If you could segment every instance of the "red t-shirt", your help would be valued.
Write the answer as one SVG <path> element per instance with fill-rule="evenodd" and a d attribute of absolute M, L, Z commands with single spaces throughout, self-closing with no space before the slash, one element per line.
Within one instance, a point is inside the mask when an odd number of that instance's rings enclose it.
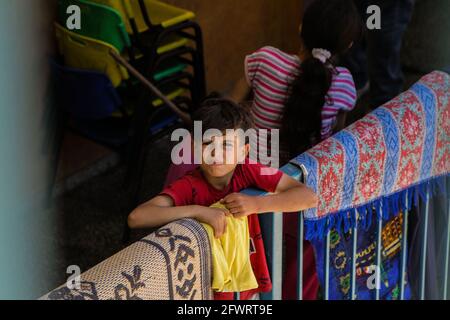
<path fill-rule="evenodd" d="M 229 194 L 242 191 L 244 189 L 251 187 L 258 188 L 268 192 L 275 192 L 283 173 L 275 168 L 272 175 L 261 174 L 262 170 L 268 168 L 260 164 L 250 164 L 247 160 L 246 164 L 238 164 L 229 184 L 225 189 L 219 190 L 210 185 L 204 177 L 199 169 L 193 170 L 164 189 L 159 195 L 166 195 L 172 198 L 175 206 L 199 205 L 206 206 L 210 206 L 219 201 Z M 241 293 L 241 299 L 245 300 L 251 298 L 255 293 L 262 292 L 267 292 L 271 290 L 272 286 L 266 260 L 264 246 L 257 214 L 248 216 L 250 239 L 250 259 L 254 273 L 259 285 L 258 288 Z M 233 300 L 233 293 L 214 293 L 215 300 Z"/>

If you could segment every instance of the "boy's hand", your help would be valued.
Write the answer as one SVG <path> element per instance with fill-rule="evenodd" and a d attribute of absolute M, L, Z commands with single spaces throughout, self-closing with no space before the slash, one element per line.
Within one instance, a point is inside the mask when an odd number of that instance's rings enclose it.
<path fill-rule="evenodd" d="M 216 238 L 220 238 L 226 231 L 226 227 L 227 225 L 226 221 L 226 217 L 231 215 L 227 209 L 221 208 L 209 207 L 205 207 L 199 206 L 199 209 L 196 218 L 199 222 L 205 223 L 211 226 L 214 230 L 214 234 Z"/>
<path fill-rule="evenodd" d="M 258 209 L 257 198 L 252 196 L 245 195 L 240 193 L 232 193 L 224 198 L 221 202 L 223 204 L 227 207 L 231 214 L 236 218 L 240 218 L 245 217 L 252 214 L 258 213 Z"/>

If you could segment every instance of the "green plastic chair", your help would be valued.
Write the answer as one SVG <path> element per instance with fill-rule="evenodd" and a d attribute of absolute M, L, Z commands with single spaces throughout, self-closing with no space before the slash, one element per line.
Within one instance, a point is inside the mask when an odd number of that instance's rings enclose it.
<path fill-rule="evenodd" d="M 125 30 L 129 34 L 137 36 L 142 33 L 148 31 L 148 27 L 143 20 L 140 10 L 136 10 L 139 6 L 137 2 L 132 2 L 129 0 L 91 0 L 90 2 L 106 6 L 116 11 L 120 15 L 125 26 Z M 188 38 L 178 36 L 174 36 L 167 39 L 162 43 L 158 43 L 157 53 L 160 54 L 179 48 L 188 44 L 189 40 Z M 137 26 L 133 29 L 132 25 Z"/>
<path fill-rule="evenodd" d="M 116 10 L 122 16 L 126 29 L 129 34 L 133 34 L 136 30 L 139 33 L 148 31 L 149 27 L 146 22 L 144 16 L 148 15 L 151 20 L 153 26 L 159 26 L 166 28 L 188 20 L 191 20 L 195 18 L 195 14 L 193 12 L 170 5 L 159 1 L 151 0 L 145 0 L 145 4 L 147 8 L 147 12 L 143 14 L 138 0 L 91 0 L 97 3 L 107 5 Z M 135 26 L 133 29 L 133 23 Z"/>
<path fill-rule="evenodd" d="M 124 49 L 131 46 L 131 42 L 128 33 L 126 32 L 124 23 L 120 14 L 115 10 L 107 6 L 94 3 L 82 0 L 58 0 L 58 21 L 60 25 L 65 25 L 67 17 L 66 9 L 72 5 L 76 5 L 80 7 L 81 11 L 81 29 L 72 31 L 81 35 L 105 42 L 115 47 L 118 51 L 122 53 Z"/>
<path fill-rule="evenodd" d="M 134 13 L 137 25 L 139 29 L 149 28 L 146 22 L 146 17 L 153 27 L 160 26 L 163 28 L 168 28 L 183 22 L 195 19 L 195 13 L 191 11 L 171 5 L 165 3 L 160 1 L 152 0 L 144 0 L 145 10 L 147 12 L 143 12 L 139 0 L 129 0 L 132 9 Z"/>
<path fill-rule="evenodd" d="M 67 17 L 66 9 L 72 5 L 76 5 L 80 7 L 81 11 L 81 19 L 82 25 L 81 29 L 72 30 L 72 32 L 85 37 L 94 39 L 102 42 L 107 43 L 117 49 L 121 54 L 129 59 L 131 58 L 130 50 L 132 45 L 123 20 L 121 15 L 114 9 L 108 6 L 84 0 L 58 0 L 58 21 L 60 25 L 65 25 Z M 154 80 L 158 81 L 175 73 L 185 69 L 188 65 L 179 63 L 175 65 L 158 68 L 153 75 Z M 157 53 L 161 54 L 184 45 L 189 40 L 182 38 L 169 39 L 168 42 L 157 49 Z M 133 53 L 133 59 L 139 59 L 143 56 L 138 54 L 135 57 Z"/>

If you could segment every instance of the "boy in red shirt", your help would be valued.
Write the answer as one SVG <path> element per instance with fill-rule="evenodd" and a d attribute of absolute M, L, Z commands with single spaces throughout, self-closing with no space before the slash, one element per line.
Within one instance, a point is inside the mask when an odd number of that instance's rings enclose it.
<path fill-rule="evenodd" d="M 192 218 L 212 226 L 216 237 L 220 237 L 226 230 L 226 215 L 238 217 L 248 216 L 252 252 L 250 257 L 254 273 L 259 285 L 258 289 L 241 294 L 242 299 L 251 298 L 254 293 L 271 291 L 271 286 L 257 214 L 269 212 L 298 212 L 316 206 L 317 198 L 314 192 L 299 182 L 276 169 L 271 169 L 257 163 L 250 162 L 248 158 L 249 150 L 249 141 L 241 141 L 242 136 L 237 133 L 228 135 L 230 129 L 246 131 L 254 126 L 248 110 L 226 99 L 210 99 L 194 113 L 193 122 L 202 125 L 202 135 L 201 146 L 202 154 L 200 166 L 168 186 L 157 196 L 135 209 L 128 217 L 129 228 L 141 228 L 158 227 L 179 219 Z M 258 188 L 274 194 L 263 196 L 251 196 L 238 193 L 249 187 Z M 215 293 L 215 299 L 233 299 L 233 293 Z M 209 207 L 219 201 L 225 205 L 226 209 Z M 215 129 L 218 134 L 203 134 L 210 129 Z M 218 151 L 223 156 L 215 157 Z"/>

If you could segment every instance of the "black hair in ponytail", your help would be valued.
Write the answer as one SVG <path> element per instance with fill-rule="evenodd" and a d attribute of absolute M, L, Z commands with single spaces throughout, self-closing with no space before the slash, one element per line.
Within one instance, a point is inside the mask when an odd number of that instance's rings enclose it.
<path fill-rule="evenodd" d="M 332 63 L 331 59 L 324 63 L 312 56 L 301 62 L 297 78 L 291 83 L 290 95 L 285 106 L 282 118 L 281 135 L 281 141 L 283 148 L 291 158 L 305 151 L 321 139 L 321 116 L 322 108 L 327 99 L 327 93 L 331 85 L 333 73 L 337 72 Z M 304 49 L 311 53 L 314 48 L 328 50 L 333 56 L 343 53 L 361 36 L 362 30 L 361 19 L 352 0 L 315 0 L 306 10 L 304 15 L 301 33 Z"/>

